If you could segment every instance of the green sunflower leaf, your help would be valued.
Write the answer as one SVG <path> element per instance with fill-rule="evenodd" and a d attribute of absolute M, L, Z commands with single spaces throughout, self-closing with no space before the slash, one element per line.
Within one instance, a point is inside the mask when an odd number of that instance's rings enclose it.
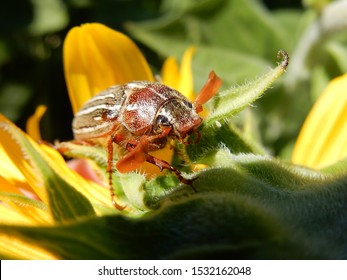
<path fill-rule="evenodd" d="M 241 259 L 345 259 L 347 255 L 346 219 L 347 211 L 347 177 L 330 175 L 288 164 L 268 156 L 256 156 L 252 154 L 233 155 L 225 148 L 215 155 L 215 167 L 200 171 L 194 183 L 197 192 L 192 192 L 187 186 L 174 190 L 175 180 L 156 179 L 145 185 L 146 201 L 157 208 L 138 218 L 132 218 L 121 215 L 94 217 L 49 227 L 0 226 L 0 232 L 29 243 L 34 243 L 63 259 L 209 259 L 214 258 Z"/>
<path fill-rule="evenodd" d="M 307 257 L 314 258 L 322 257 L 309 247 L 307 240 L 300 240 L 300 234 L 292 235 L 289 227 L 282 223 L 276 215 L 253 200 L 241 195 L 219 194 L 204 196 L 197 196 L 183 204 L 176 204 L 166 208 L 152 216 L 137 220 L 124 219 L 120 216 L 98 218 L 68 226 L 34 228 L 24 227 L 8 227 L 0 226 L 0 230 L 14 236 L 21 236 L 28 242 L 34 242 L 64 259 L 152 259 L 183 258 L 263 258 L 299 258 Z"/>

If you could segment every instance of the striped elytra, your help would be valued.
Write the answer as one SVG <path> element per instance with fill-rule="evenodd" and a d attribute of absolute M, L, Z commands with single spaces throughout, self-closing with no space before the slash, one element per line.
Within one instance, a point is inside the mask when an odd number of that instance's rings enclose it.
<path fill-rule="evenodd" d="M 170 126 L 172 129 L 169 135 L 175 138 L 182 139 L 186 137 L 187 133 L 201 123 L 201 119 L 194 109 L 192 104 L 179 92 L 169 87 L 157 82 L 142 82 L 133 82 L 122 85 L 113 86 L 103 91 L 89 100 L 75 116 L 72 124 L 73 128 L 74 138 L 78 140 L 89 140 L 104 137 L 111 134 L 121 134 L 126 139 L 143 135 L 155 135 L 161 133 L 161 126 Z"/>

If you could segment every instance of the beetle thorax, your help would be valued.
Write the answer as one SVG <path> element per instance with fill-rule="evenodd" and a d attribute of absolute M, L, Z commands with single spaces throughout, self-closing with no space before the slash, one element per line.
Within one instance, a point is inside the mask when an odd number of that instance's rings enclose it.
<path fill-rule="evenodd" d="M 172 99 L 162 106 L 158 111 L 157 116 L 156 126 L 157 130 L 161 126 L 171 126 L 172 129 L 169 136 L 182 140 L 189 134 L 194 130 L 201 124 L 202 120 L 192 107 L 191 103 L 184 99 Z"/>
<path fill-rule="evenodd" d="M 158 83 L 134 82 L 126 85 L 125 92 L 127 97 L 122 109 L 120 122 L 126 127 L 128 131 L 135 135 L 150 134 L 156 134 L 160 133 L 160 128 L 157 124 L 166 126 L 168 125 L 172 127 L 172 131 L 171 135 L 177 138 L 185 137 L 186 133 L 201 122 L 201 119 L 193 109 L 191 103 L 181 94 L 177 91 L 167 86 Z M 158 123 L 158 117 L 169 121 Z"/>

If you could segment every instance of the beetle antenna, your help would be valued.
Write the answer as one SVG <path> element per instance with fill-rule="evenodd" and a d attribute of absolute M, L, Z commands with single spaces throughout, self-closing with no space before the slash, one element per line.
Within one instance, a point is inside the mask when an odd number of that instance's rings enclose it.
<path fill-rule="evenodd" d="M 222 80 L 216 75 L 214 71 L 209 72 L 209 76 L 207 81 L 201 90 L 199 94 L 195 100 L 193 104 L 193 108 L 194 107 L 196 112 L 198 113 L 202 111 L 203 110 L 202 105 L 212 98 L 217 92 L 220 87 L 222 83 Z"/>

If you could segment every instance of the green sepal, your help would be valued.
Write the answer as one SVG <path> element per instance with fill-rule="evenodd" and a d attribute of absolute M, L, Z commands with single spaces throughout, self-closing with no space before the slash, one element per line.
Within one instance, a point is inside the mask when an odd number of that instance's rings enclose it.
<path fill-rule="evenodd" d="M 207 118 L 204 120 L 202 132 L 207 127 L 213 126 L 218 130 L 218 123 L 225 122 L 259 98 L 284 72 L 289 63 L 289 57 L 287 53 L 282 50 L 278 52 L 278 57 L 283 55 L 283 59 L 276 68 L 272 69 L 265 74 L 239 87 L 232 87 L 216 94 L 211 101 L 211 108 Z"/>
<path fill-rule="evenodd" d="M 143 201 L 144 194 L 143 190 L 143 186 L 146 180 L 146 176 L 135 172 L 131 172 L 123 174 L 119 173 L 115 168 L 112 173 L 112 185 L 113 191 L 116 197 L 117 203 L 128 206 L 132 211 L 127 211 L 125 210 L 120 213 L 124 214 L 137 215 L 142 213 L 142 211 L 149 211 Z M 79 144 L 76 142 L 70 141 L 72 142 L 66 142 L 56 143 L 58 149 L 66 156 L 76 158 L 88 159 L 96 163 L 97 167 L 96 172 L 100 175 L 100 179 L 104 181 L 106 186 L 108 183 L 108 175 L 106 170 L 108 158 L 107 151 L 105 147 L 98 145 Z M 113 162 L 115 162 L 118 158 L 116 153 L 113 154 Z"/>
<path fill-rule="evenodd" d="M 347 175 L 347 158 L 344 158 L 335 163 L 325 167 L 320 170 L 321 172 L 325 174 L 335 176 L 333 177 L 338 177 Z"/>
<path fill-rule="evenodd" d="M 125 197 L 128 202 L 132 208 L 136 208 L 142 211 L 148 211 L 148 209 L 145 204 L 144 201 L 145 192 L 144 191 L 144 185 L 146 181 L 146 177 L 143 175 L 138 173 L 132 172 L 131 173 L 119 174 L 119 182 Z"/>
<path fill-rule="evenodd" d="M 211 128 L 203 127 L 200 133 L 201 134 L 201 138 L 199 142 L 195 144 L 189 145 L 185 147 L 188 156 L 191 161 L 195 163 L 203 163 L 207 164 L 206 159 L 207 154 L 211 154 L 211 152 L 218 152 L 219 149 L 227 148 L 234 153 L 248 153 L 265 154 L 265 151 L 258 145 L 249 139 L 248 139 L 240 132 L 238 128 L 231 123 L 222 122 L 216 127 Z"/>
<path fill-rule="evenodd" d="M 147 206 L 152 209 L 156 209 L 162 206 L 163 202 L 168 201 L 174 201 L 182 199 L 182 197 L 186 197 L 194 193 L 192 187 L 184 184 L 180 184 L 178 179 L 175 175 L 166 174 L 166 175 L 157 177 L 147 182 L 144 187 L 145 191 L 144 201 Z"/>
<path fill-rule="evenodd" d="M 0 191 L 0 201 L 5 202 L 11 202 L 22 207 L 26 207 L 28 206 L 32 207 L 46 211 L 48 211 L 48 208 L 46 204 L 41 201 L 36 200 L 23 195 L 12 193 L 11 193 Z"/>
<path fill-rule="evenodd" d="M 283 59 L 276 68 L 272 69 L 265 74 L 242 86 L 234 87 L 218 93 L 208 104 L 210 109 L 208 116 L 203 122 L 200 128 L 201 140 L 195 145 L 189 145 L 187 148 L 187 153 L 190 159 L 194 162 L 202 158 L 212 150 L 217 152 L 220 148 L 227 147 L 232 153 L 255 153 L 264 154 L 265 152 L 256 144 L 241 134 L 236 127 L 227 123 L 231 118 L 262 96 L 265 91 L 283 74 L 289 62 L 289 56 L 283 51 L 279 51 L 278 56 L 282 55 Z"/>
<path fill-rule="evenodd" d="M 106 168 L 107 164 L 107 151 L 105 148 L 95 145 L 90 145 L 86 144 L 86 145 L 75 143 L 72 141 L 68 142 L 59 142 L 55 143 L 57 149 L 63 154 L 68 157 L 75 158 L 87 158 L 92 160 L 101 168 Z"/>

